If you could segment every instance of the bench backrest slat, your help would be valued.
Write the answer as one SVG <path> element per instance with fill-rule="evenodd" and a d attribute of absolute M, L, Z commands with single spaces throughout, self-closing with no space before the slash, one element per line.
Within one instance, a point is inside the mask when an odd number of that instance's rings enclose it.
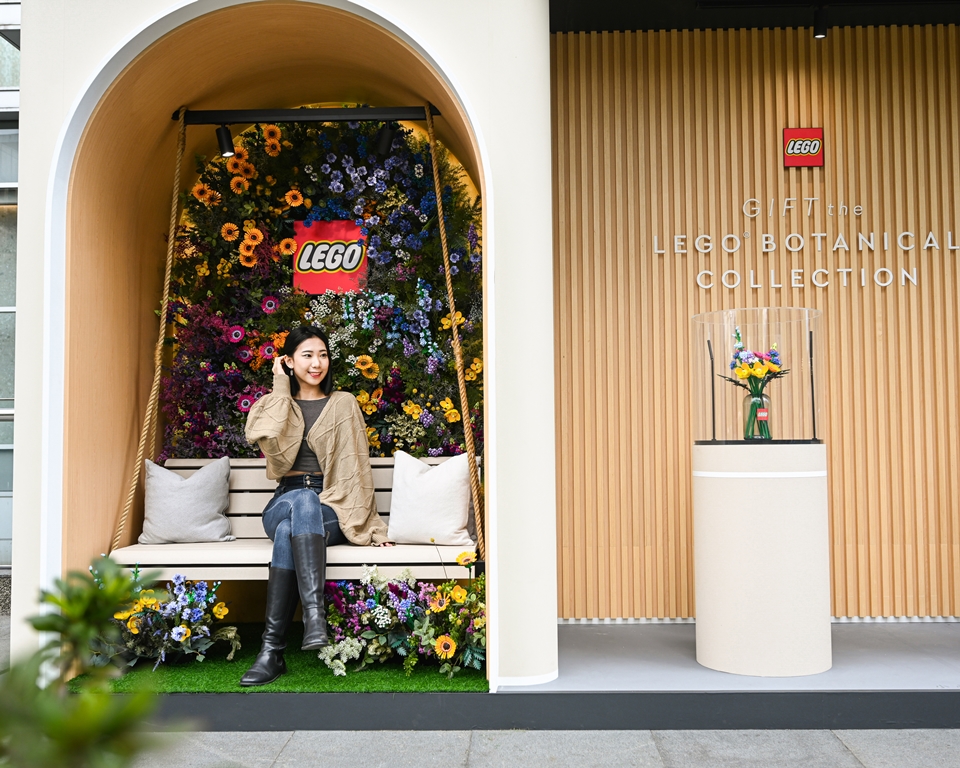
<path fill-rule="evenodd" d="M 231 459 L 230 500 L 227 515 L 230 519 L 234 535 L 241 539 L 266 538 L 261 522 L 262 512 L 276 488 L 277 482 L 266 478 L 265 459 Z M 384 520 L 388 521 L 392 494 L 393 466 L 394 462 L 392 458 L 372 458 L 371 462 L 377 508 Z M 164 466 L 184 477 L 189 477 L 196 471 L 215 460 L 211 459 L 168 459 Z M 451 457 L 432 457 L 421 460 L 434 467 Z"/>

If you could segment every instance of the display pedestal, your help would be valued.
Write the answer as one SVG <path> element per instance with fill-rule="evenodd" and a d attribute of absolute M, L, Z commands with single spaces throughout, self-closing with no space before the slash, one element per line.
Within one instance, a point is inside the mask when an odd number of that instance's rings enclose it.
<path fill-rule="evenodd" d="M 736 674 L 773 677 L 809 675 L 824 672 L 832 667 L 829 538 L 826 451 L 824 444 L 733 444 L 694 445 L 693 450 L 693 475 L 697 661 L 708 668 Z"/>

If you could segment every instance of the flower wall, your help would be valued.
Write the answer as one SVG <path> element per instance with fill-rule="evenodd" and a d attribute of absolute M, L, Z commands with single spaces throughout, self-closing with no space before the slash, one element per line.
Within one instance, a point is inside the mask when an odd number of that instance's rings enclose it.
<path fill-rule="evenodd" d="M 453 455 L 464 451 L 463 418 L 472 420 L 478 453 L 483 446 L 481 237 L 479 200 L 471 197 L 462 171 L 438 145 L 456 313 L 451 313 L 447 300 L 429 145 L 406 128 L 399 129 L 385 155 L 375 153 L 381 123 L 256 125 L 238 137 L 232 158 L 197 159 L 198 182 L 183 198 L 184 215 L 177 234 L 169 307 L 171 352 L 162 387 L 162 409 L 166 424 L 161 458 L 257 457 L 260 452 L 243 438 L 246 411 L 272 386 L 272 362 L 289 330 L 303 323 L 320 327 L 328 334 L 336 388 L 354 393 L 365 416 L 371 455 L 384 457 L 399 448 L 419 456 Z M 293 287 L 296 221 L 308 226 L 319 221 L 352 221 L 366 238 L 368 272 L 357 291 L 311 295 Z M 453 323 L 461 334 L 470 413 L 461 413 L 451 341 Z"/>

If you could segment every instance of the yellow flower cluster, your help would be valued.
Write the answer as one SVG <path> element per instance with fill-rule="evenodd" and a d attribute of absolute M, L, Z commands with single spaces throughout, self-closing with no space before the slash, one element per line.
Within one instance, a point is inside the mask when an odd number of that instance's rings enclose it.
<path fill-rule="evenodd" d="M 224 278 L 228 276 L 230 272 L 230 263 L 225 259 L 221 259 L 217 267 L 217 272 L 219 277 Z"/>
<path fill-rule="evenodd" d="M 128 629 L 132 634 L 139 634 L 139 619 L 138 614 L 147 609 L 155 609 L 160 602 L 154 595 L 153 590 L 144 590 L 136 601 L 127 608 L 114 614 L 114 618 L 121 621 L 125 621 Z"/>
<path fill-rule="evenodd" d="M 418 420 L 422 414 L 423 410 L 421 406 L 409 399 L 403 406 L 403 411 L 414 420 Z"/>
<path fill-rule="evenodd" d="M 443 329 L 450 329 L 455 323 L 458 327 L 466 321 L 461 312 L 457 311 L 454 316 L 448 315 L 441 318 L 441 325 Z"/>
<path fill-rule="evenodd" d="M 478 358 L 474 358 L 473 361 L 469 367 L 465 372 L 465 379 L 468 381 L 472 381 L 476 380 L 478 375 L 483 371 L 483 362 Z"/>
<path fill-rule="evenodd" d="M 369 355 L 360 355 L 355 362 L 355 368 L 359 370 L 364 377 L 371 380 L 375 379 L 379 376 L 380 368 Z"/>
<path fill-rule="evenodd" d="M 461 416 L 458 410 L 454 406 L 452 401 L 449 397 L 440 401 L 440 405 L 444 412 L 444 417 L 448 423 L 454 423 L 461 420 Z"/>
<path fill-rule="evenodd" d="M 371 415 L 378 410 L 378 405 L 379 395 L 383 390 L 375 390 L 373 397 L 365 391 L 361 391 L 356 397 L 358 403 L 365 414 Z"/>
<path fill-rule="evenodd" d="M 210 271 L 208 266 L 205 261 L 197 265 L 196 268 L 199 277 L 205 277 L 209 275 Z"/>
<path fill-rule="evenodd" d="M 368 444 L 374 448 L 379 450 L 381 447 L 378 431 L 372 427 L 368 427 L 366 431 L 368 442 Z"/>
<path fill-rule="evenodd" d="M 752 376 L 759 379 L 764 378 L 768 373 L 777 373 L 781 370 L 779 366 L 771 362 L 765 362 L 758 359 L 752 366 L 740 363 L 734 368 L 734 372 L 738 379 L 743 380 Z"/>

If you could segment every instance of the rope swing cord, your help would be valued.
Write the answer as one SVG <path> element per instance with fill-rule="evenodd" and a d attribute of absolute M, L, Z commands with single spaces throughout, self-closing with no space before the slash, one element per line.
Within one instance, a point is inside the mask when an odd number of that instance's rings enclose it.
<path fill-rule="evenodd" d="M 141 430 L 133 476 L 112 544 L 111 551 L 116 550 L 120 546 L 134 501 L 144 462 L 146 446 L 154 443 L 156 436 L 158 402 L 162 368 L 162 355 L 166 334 L 168 305 L 178 213 L 181 168 L 185 145 L 185 119 L 186 107 L 182 106 L 178 111 L 178 138 L 176 168 L 172 194 L 162 299 L 160 307 L 159 330 L 154 356 L 154 373 L 143 425 Z"/>
<path fill-rule="evenodd" d="M 442 190 L 436 148 L 436 140 L 431 105 L 427 102 L 425 109 L 431 156 L 437 208 L 437 214 L 442 250 L 446 287 L 451 321 L 452 343 L 455 360 L 465 441 L 469 462 L 471 488 L 475 519 L 479 558 L 485 561 L 486 557 L 482 492 L 476 458 L 469 404 L 466 388 L 462 353 L 457 325 L 454 319 L 456 315 L 448 246 L 442 199 Z"/>
<path fill-rule="evenodd" d="M 160 309 L 158 337 L 154 354 L 154 375 L 140 436 L 133 475 L 111 547 L 112 552 L 120 547 L 133 505 L 142 472 L 147 445 L 155 442 L 158 417 L 159 392 L 162 368 L 162 354 L 166 336 L 168 304 L 179 206 L 180 178 L 185 147 L 186 107 L 182 106 L 178 111 L 178 137 L 176 165 L 172 197 L 162 298 Z M 464 371 L 463 360 L 457 324 L 453 321 L 451 329 L 465 441 L 469 462 L 471 489 L 475 518 L 479 558 L 485 561 L 486 553 L 484 532 L 483 499 L 478 470 Z M 451 320 L 456 315 L 443 206 L 431 104 L 425 104 L 425 112 L 429 137 L 446 287 Z"/>

